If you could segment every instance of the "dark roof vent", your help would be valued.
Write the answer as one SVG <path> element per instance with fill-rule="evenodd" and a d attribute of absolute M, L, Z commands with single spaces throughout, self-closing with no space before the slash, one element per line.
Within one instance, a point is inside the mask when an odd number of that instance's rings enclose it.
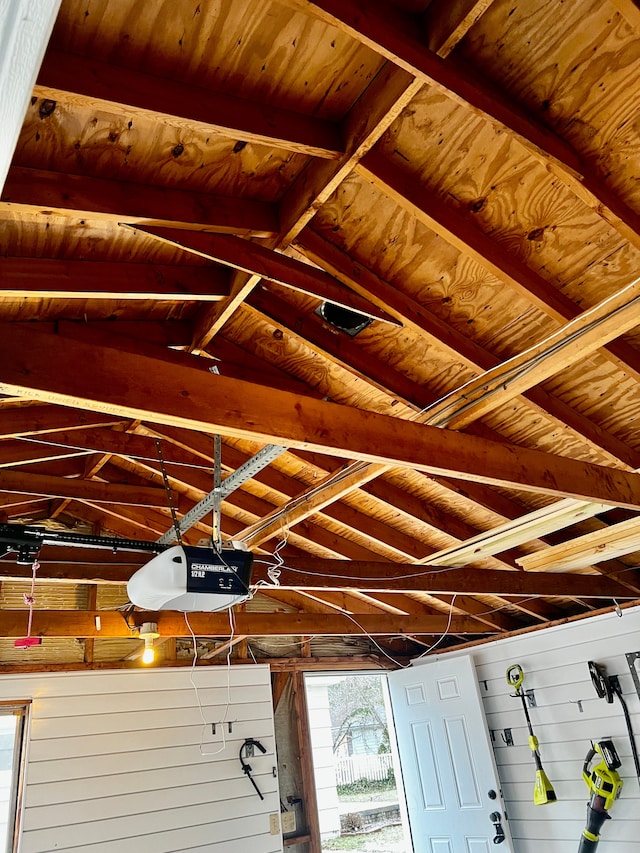
<path fill-rule="evenodd" d="M 329 324 L 352 337 L 354 337 L 372 323 L 372 318 L 360 313 L 345 308 L 330 302 L 323 302 L 316 311 L 319 316 Z"/>

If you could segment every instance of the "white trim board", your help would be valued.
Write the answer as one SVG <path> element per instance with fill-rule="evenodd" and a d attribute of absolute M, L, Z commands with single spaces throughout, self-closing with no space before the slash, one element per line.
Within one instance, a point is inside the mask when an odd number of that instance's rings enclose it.
<path fill-rule="evenodd" d="M 4 185 L 40 66 L 57 16 L 61 0 L 0 0 L 0 192 Z"/>

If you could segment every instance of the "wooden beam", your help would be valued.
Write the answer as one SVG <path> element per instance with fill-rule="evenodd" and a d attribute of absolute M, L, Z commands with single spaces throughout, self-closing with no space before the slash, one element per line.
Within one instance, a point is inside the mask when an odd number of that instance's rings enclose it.
<path fill-rule="evenodd" d="M 397 166 L 378 152 L 371 152 L 357 167 L 358 172 L 367 180 L 371 181 L 376 187 L 463 254 L 474 259 L 497 278 L 514 287 L 542 311 L 561 323 L 579 316 L 581 308 L 537 273 L 482 232 L 475 224 L 417 182 L 415 176 L 404 172 Z M 606 356 L 626 372 L 631 372 L 636 379 L 640 379 L 640 356 L 635 349 L 624 341 L 614 341 L 606 347 Z"/>
<path fill-rule="evenodd" d="M 398 321 L 394 320 L 385 312 L 373 305 L 322 270 L 250 241 L 230 235 L 218 235 L 139 225 L 136 230 L 142 231 L 162 243 L 183 248 L 199 256 L 231 267 L 241 272 L 251 274 L 324 301 L 328 301 L 372 318 L 397 325 Z"/>
<path fill-rule="evenodd" d="M 389 559 L 396 559 L 402 562 L 423 556 L 429 549 L 418 541 L 390 524 L 381 521 L 349 505 L 343 504 L 338 506 L 334 505 L 315 520 L 321 526 L 332 519 L 355 533 L 356 541 L 383 545 Z M 300 482 L 293 477 L 288 476 L 270 466 L 257 473 L 253 480 L 266 486 L 270 491 L 279 493 L 284 500 L 291 500 L 300 489 Z M 235 470 L 248 461 L 250 456 L 224 443 L 222 463 L 225 469 Z M 186 447 L 191 442 L 195 448 L 204 446 L 212 455 L 212 442 L 206 438 L 198 442 L 198 433 L 182 437 Z M 196 480 L 188 470 L 177 475 L 183 483 L 187 477 L 190 484 L 196 485 Z M 169 438 L 163 446 L 171 445 L 171 439 L 176 436 L 177 431 L 164 428 L 161 433 Z M 209 486 L 200 478 L 197 487 Z M 315 535 L 311 538 L 320 544 Z"/>
<path fill-rule="evenodd" d="M 346 140 L 346 153 L 338 162 L 312 162 L 298 177 L 285 193 L 280 203 L 281 236 L 278 243 L 285 248 L 310 221 L 321 206 L 325 203 L 352 171 L 361 158 L 370 150 L 423 86 L 413 75 L 389 62 L 385 65 L 356 102 L 343 121 L 343 133 Z"/>
<path fill-rule="evenodd" d="M 166 506 L 167 496 L 163 489 L 106 483 L 93 480 L 71 479 L 69 478 L 2 469 L 0 473 L 0 489 L 16 493 L 85 499 L 103 503 L 119 503 L 140 506 Z"/>
<path fill-rule="evenodd" d="M 94 662 L 95 642 L 95 638 L 84 638 L 84 650 L 83 659 L 85 663 L 90 664 Z M 89 587 L 87 595 L 87 608 L 90 610 L 96 610 L 97 606 L 98 588 L 96 584 Z"/>
<path fill-rule="evenodd" d="M 257 661 L 268 665 L 273 673 L 289 672 L 330 671 L 392 670 L 396 666 L 382 655 L 367 654 L 344 657 L 332 656 L 315 656 L 311 658 L 274 658 L 257 656 Z M 113 669 L 136 669 L 142 667 L 138 661 L 109 660 L 88 664 L 81 661 L 70 663 L 40 663 L 0 664 L 0 674 L 20 674 L 43 672 L 68 672 L 97 671 Z M 189 659 L 165 660 L 161 662 L 161 667 L 191 667 L 193 663 Z M 198 662 L 198 666 L 227 666 L 226 659 L 213 659 Z M 237 659 L 232 657 L 232 665 L 254 665 L 256 661 L 252 658 Z M 393 656 L 399 665 L 410 665 L 410 659 L 406 654 Z"/>
<path fill-rule="evenodd" d="M 246 273 L 239 271 L 235 271 L 232 276 L 232 282 L 229 297 L 221 303 L 207 308 L 196 321 L 190 350 L 197 353 L 202 352 L 212 340 L 223 328 L 228 321 L 235 313 L 238 308 L 247 298 L 260 281 L 260 276 Z"/>
<path fill-rule="evenodd" d="M 0 442 L 0 468 L 11 463 L 12 455 L 18 447 L 23 448 L 24 456 L 36 457 L 39 452 L 44 459 L 58 455 L 76 455 L 88 452 L 119 455 L 157 463 L 159 459 L 158 448 L 155 439 L 147 436 L 105 428 L 63 430 L 48 434 L 31 442 L 27 439 L 20 442 L 12 442 L 7 448 L 7 443 Z M 164 462 L 169 466 L 177 465 L 207 470 L 212 470 L 213 462 L 204 459 L 179 447 L 175 443 L 160 440 L 160 446 Z"/>
<path fill-rule="evenodd" d="M 147 508 L 126 506 L 121 504 L 111 503 L 103 507 L 96 502 L 84 498 L 83 503 L 87 506 L 99 511 L 101 520 L 105 527 L 112 529 L 112 525 L 123 523 L 134 529 L 133 538 L 144 538 L 148 537 L 157 538 L 170 526 L 171 520 L 170 515 Z M 183 541 L 187 544 L 194 544 L 200 536 L 209 534 L 211 529 L 199 524 L 183 537 Z"/>
<path fill-rule="evenodd" d="M 544 572 L 546 576 L 554 576 L 557 571 L 583 568 L 614 558 L 640 551 L 640 518 L 632 518 L 545 549 L 518 559 L 517 562 L 528 572 Z"/>
<path fill-rule="evenodd" d="M 360 592 L 421 592 L 431 594 L 463 594 L 474 595 L 562 597 L 605 598 L 635 598 L 638 594 L 629 590 L 614 579 L 593 575 L 506 571 L 483 569 L 459 568 L 422 574 L 415 564 L 404 564 L 357 561 L 342 562 L 312 558 L 290 558 L 283 567 L 280 583 L 283 588 L 342 590 L 356 589 Z"/>
<path fill-rule="evenodd" d="M 277 219 L 274 208 L 267 203 L 236 198 L 219 197 L 206 193 L 197 193 L 157 186 L 145 185 L 93 177 L 14 166 L 9 172 L 0 203 L 0 212 L 12 214 L 21 211 L 37 212 L 44 210 L 64 216 L 82 217 L 89 221 L 103 220 L 117 223 L 146 224 L 265 237 L 273 235 L 277 230 Z"/>
<path fill-rule="evenodd" d="M 320 595 L 319 601 L 328 603 L 313 609 L 320 614 L 329 607 L 353 610 L 353 599 L 327 599 L 324 594 L 334 592 L 342 594 L 352 592 L 392 595 L 396 601 L 393 607 L 402 610 L 405 592 L 419 592 L 431 595 L 493 595 L 503 597 L 519 596 L 635 599 L 637 593 L 624 587 L 615 578 L 563 572 L 516 571 L 462 568 L 431 572 L 414 563 L 401 564 L 375 560 L 359 561 L 334 560 L 311 557 L 287 558 L 278 587 L 266 586 L 260 592 L 300 608 L 305 600 L 291 598 L 294 592 Z M 150 557 L 129 552 L 118 555 L 119 562 L 104 561 L 105 551 L 94 551 L 89 558 L 84 556 L 64 558 L 50 547 L 41 554 L 38 582 L 61 582 L 103 584 L 124 584 Z M 0 560 L 0 577 L 6 579 L 30 578 L 30 567 L 16 564 L 14 556 Z M 270 583 L 266 569 L 258 561 L 253 568 L 252 583 L 263 581 Z M 634 573 L 630 570 L 628 577 L 633 580 Z"/>
<path fill-rule="evenodd" d="M 8 329 L 0 338 L 0 392 L 29 396 L 58 404 L 93 409 L 131 418 L 323 452 L 384 466 L 397 464 L 421 471 L 555 495 L 572 497 L 640 509 L 640 475 L 531 450 L 330 403 L 208 374 L 196 369 L 104 348 L 100 362 L 96 364 L 94 347 L 86 343 L 19 329 Z"/>
<path fill-rule="evenodd" d="M 454 606 L 454 613 L 458 611 L 462 612 L 466 615 L 472 616 L 491 627 L 504 631 L 512 631 L 520 621 L 511 614 L 501 612 L 499 607 L 488 606 L 485 602 L 466 595 L 457 594 Z M 391 604 L 399 599 L 402 601 L 402 608 L 405 613 L 416 614 L 423 612 L 424 604 L 406 594 L 390 593 L 369 593 L 373 599 L 387 602 Z M 446 604 L 450 608 L 450 600 L 446 601 L 444 597 L 438 599 L 440 605 Z M 513 603 L 508 601 L 503 607 L 507 608 Z"/>
<path fill-rule="evenodd" d="M 584 312 L 557 331 L 531 347 L 454 391 L 429 408 L 429 422 L 453 429 L 462 429 L 534 385 L 542 382 L 590 355 L 601 347 L 638 325 L 640 316 L 640 278 L 625 286 L 617 293 Z"/>
<path fill-rule="evenodd" d="M 421 24 L 419 20 L 379 0 L 368 0 L 364 10 L 361 0 L 286 0 L 287 5 L 319 18 L 355 39 L 449 97 L 480 115 L 502 130 L 506 128 L 518 135 L 522 143 L 547 166 L 552 158 L 573 174 L 580 174 L 581 164 L 575 152 L 555 134 L 509 100 L 507 96 L 485 81 L 477 69 L 467 69 L 451 60 L 444 61 L 420 41 Z"/>
<path fill-rule="evenodd" d="M 140 263 L 122 263 L 34 258 L 0 257 L 0 295 L 6 298 L 112 299 L 123 300 L 157 300 L 217 302 L 226 297 L 229 291 L 228 275 L 217 267 L 190 267 L 183 265 L 164 265 Z"/>
<path fill-rule="evenodd" d="M 469 67 L 458 57 L 443 60 L 421 43 L 418 35 L 421 29 L 419 20 L 379 0 L 368 0 L 364 10 L 360 0 L 286 0 L 288 5 L 317 17 L 359 41 L 488 122 L 499 132 L 506 130 L 515 136 L 534 158 L 557 177 L 581 200 L 636 247 L 640 248 L 640 215 L 611 191 L 598 174 L 597 168 L 585 163 L 572 148 L 549 128 L 513 101 L 502 91 L 483 77 L 478 69 Z"/>
<path fill-rule="evenodd" d="M 423 26 L 427 36 L 427 46 L 439 56 L 444 58 L 450 54 L 472 27 L 494 2 L 494 0 L 431 0 L 423 17 Z"/>
<path fill-rule="evenodd" d="M 305 831 L 309 838 L 308 845 L 309 853 L 322 853 L 322 848 L 313 758 L 313 747 L 311 739 L 311 728 L 303 672 L 296 672 L 291 675 L 292 697 L 292 702 L 297 743 L 297 757 L 300 767 L 302 780 L 305 822 Z"/>
<path fill-rule="evenodd" d="M 19 465 L 47 461 L 52 459 L 69 458 L 86 455 L 90 451 L 70 448 L 53 447 L 42 444 L 29 443 L 23 440 L 6 440 L 0 442 L 0 468 L 9 468 Z"/>
<path fill-rule="evenodd" d="M 130 510 L 132 517 L 124 517 L 126 510 L 123 508 L 119 510 L 108 503 L 98 507 L 85 501 L 72 500 L 66 509 L 73 518 L 91 524 L 93 528 L 104 532 L 108 535 L 114 535 L 126 538 L 140 539 L 138 538 L 154 537 L 153 526 L 149 526 L 148 520 L 144 523 L 145 515 L 139 515 L 134 509 Z"/>
<path fill-rule="evenodd" d="M 182 83 L 175 79 L 154 76 L 140 71 L 50 49 L 45 56 L 34 92 L 35 96 L 96 109 L 130 120 L 152 113 L 157 122 L 198 128 L 243 142 L 280 148 L 308 156 L 333 159 L 340 157 L 341 145 L 338 128 L 328 121 L 278 108 L 263 102 L 244 100 L 228 94 Z"/>
<path fill-rule="evenodd" d="M 5 515 L 10 516 L 19 516 L 23 513 L 28 513 L 32 510 L 38 511 L 44 507 L 49 506 L 50 502 L 37 497 L 31 498 L 27 498 L 23 495 L 3 491 L 0 495 L 0 511 L 5 510 L 12 510 Z"/>
<path fill-rule="evenodd" d="M 283 249 L 287 247 L 295 235 L 299 233 L 352 170 L 355 163 L 381 136 L 422 86 L 409 74 L 388 63 L 354 105 L 343 123 L 343 134 L 346 140 L 346 154 L 336 162 L 316 161 L 309 163 L 282 198 L 279 205 L 280 235 L 273 244 Z M 204 313 L 194 332 L 193 350 L 204 349 L 260 281 L 257 275 L 239 274 L 229 299 L 223 306 L 212 306 Z"/>
<path fill-rule="evenodd" d="M 81 411 L 77 409 L 41 404 L 40 405 L 0 411 L 0 439 L 14 438 L 19 436 L 40 435 L 63 430 L 71 430 L 114 425 L 126 423 L 126 419 L 110 417 L 99 413 Z"/>
<path fill-rule="evenodd" d="M 290 674 L 286 672 L 275 672 L 272 677 L 272 703 L 274 712 L 277 711 L 280 700 L 288 683 L 290 678 Z"/>
<path fill-rule="evenodd" d="M 214 649 L 200 656 L 201 659 L 210 659 L 225 653 L 230 657 L 231 652 L 235 646 L 247 639 L 243 634 L 238 636 L 234 636 L 233 638 L 223 642 Z"/>
<path fill-rule="evenodd" d="M 637 0 L 611 0 L 612 5 L 616 8 L 620 15 L 628 21 L 635 30 L 640 30 L 640 7 L 636 1 Z"/>
<path fill-rule="evenodd" d="M 436 404 L 425 407 L 419 414 L 420 422 L 443 428 L 461 429 L 541 381 L 583 358 L 609 340 L 637 325 L 637 306 L 640 301 L 640 280 L 629 285 L 613 297 L 605 300 L 535 346 L 480 376 L 448 395 Z M 288 505 L 286 515 L 289 526 L 295 524 L 300 514 L 319 509 L 347 493 L 345 489 L 358 487 L 388 469 L 378 466 L 363 467 L 355 463 L 340 473 L 340 479 L 334 477 L 308 491 L 310 495 L 304 495 Z M 267 518 L 249 526 L 241 538 L 250 545 L 268 538 L 274 533 L 274 525 L 280 525 L 283 512 L 279 507 Z"/>
<path fill-rule="evenodd" d="M 488 531 L 479 534 L 458 545 L 443 549 L 433 554 L 426 560 L 425 564 L 436 566 L 458 566 L 470 560 L 482 559 L 486 557 L 540 538 L 550 533 L 567 527 L 590 518 L 607 510 L 607 505 L 583 502 L 567 499 L 517 517 Z"/>
<path fill-rule="evenodd" d="M 301 318 L 292 306 L 275 296 L 256 289 L 251 296 L 250 304 L 241 310 L 248 311 L 257 308 L 261 315 L 273 320 L 291 336 L 298 337 L 308 346 L 323 357 L 332 361 L 375 387 L 393 400 L 399 400 L 419 412 L 436 402 L 436 396 L 388 366 L 372 360 L 366 350 L 344 336 L 337 339 L 314 314 Z M 523 394 L 526 398 L 595 445 L 632 468 L 640 468 L 640 453 L 601 428 L 540 388 L 533 388 Z M 431 507 L 423 508 L 417 507 L 410 514 L 460 539 L 465 539 L 476 534 L 466 522 Z M 473 488 L 472 500 L 508 517 L 513 517 L 505 509 L 506 499 L 485 487 L 467 483 L 465 489 Z M 409 499 L 406 492 L 393 490 L 394 498 L 383 493 L 393 488 L 386 482 L 377 496 L 394 506 L 402 507 Z M 501 436 L 482 425 L 482 434 L 487 438 L 502 440 Z M 375 483 L 369 483 L 365 490 L 373 492 L 377 489 Z M 450 489 L 450 482 L 439 477 L 438 482 Z M 498 360 L 488 354 L 485 360 L 494 365 Z M 524 511 L 522 506 L 516 506 L 515 517 Z M 461 490 L 461 484 L 457 484 L 457 491 Z M 413 325 L 410 319 L 406 325 Z"/>
<path fill-rule="evenodd" d="M 185 348 L 190 341 L 191 325 L 189 321 L 173 319 L 167 320 L 128 320 L 118 319 L 117 326 L 117 336 L 120 341 L 128 341 L 127 346 L 133 349 L 137 345 L 154 345 L 161 348 Z M 71 335 L 71 330 L 75 330 L 74 334 L 79 336 L 84 335 L 86 339 L 93 339 L 97 341 L 97 346 L 104 337 L 114 336 L 114 324 L 113 320 L 80 322 L 59 320 L 55 325 L 56 329 L 62 330 Z M 39 323 L 39 328 L 43 327 L 43 323 Z"/>
<path fill-rule="evenodd" d="M 398 555 L 394 558 L 399 562 L 409 562 L 428 549 L 421 543 L 389 525 L 379 522 L 345 504 L 334 504 L 325 509 L 318 517 L 319 524 L 325 516 L 351 528 L 360 539 L 363 531 L 367 530 L 367 538 L 375 539 Z M 406 493 L 386 482 L 381 484 L 381 499 L 395 508 L 405 509 L 408 515 L 433 524 L 432 509 L 425 509 L 422 501 L 405 508 L 405 503 L 410 499 Z M 255 479 L 290 500 L 300 487 L 298 481 L 284 475 L 270 467 L 259 473 Z M 184 448 L 190 447 L 194 452 L 204 452 L 205 459 L 211 456 L 211 444 L 197 433 L 189 433 L 165 427 L 160 434 L 172 441 L 179 441 Z M 447 516 L 443 513 L 435 526 L 463 538 L 473 535 L 475 531 L 452 516 Z M 248 456 L 225 444 L 223 451 L 223 464 L 236 468 L 245 462 Z M 486 606 L 465 597 L 465 603 L 460 608 L 470 613 L 486 610 Z M 318 534 L 323 528 L 315 528 L 304 533 L 318 544 L 323 544 Z M 513 629 L 512 617 L 503 617 L 501 621 L 511 623 L 499 626 L 507 630 Z M 515 568 L 515 563 L 509 556 L 502 554 L 500 560 Z M 326 476 L 326 470 L 320 468 L 317 473 Z M 496 616 L 490 624 L 494 624 L 501 618 Z M 357 555 L 351 554 L 352 559 L 359 559 Z M 276 597 L 283 597 L 279 589 Z M 286 597 L 289 604 L 294 602 Z M 528 610 L 532 605 L 524 605 Z M 345 553 L 341 545 L 340 550 Z"/>
<path fill-rule="evenodd" d="M 356 618 L 361 628 L 343 614 L 308 614 L 248 613 L 238 612 L 235 618 L 237 632 L 245 636 L 328 636 L 359 635 L 365 632 L 370 635 L 440 635 L 447 629 L 447 616 L 409 616 L 357 614 Z M 33 616 L 32 635 L 44 637 L 64 637 L 125 638 L 134 636 L 121 613 L 112 611 L 36 610 Z M 157 622 L 159 634 L 164 637 L 191 637 L 183 613 L 167 611 L 155 613 L 146 611 L 134 617 L 140 621 Z M 229 615 L 225 612 L 211 614 L 189 613 L 189 621 L 196 636 L 229 636 Z M 24 636 L 28 615 L 26 610 L 2 610 L 0 614 L 0 637 L 11 638 Z M 464 617 L 453 617 L 449 630 L 452 634 L 479 633 L 496 633 L 487 627 L 485 631 L 479 630 L 477 620 Z M 100 628 L 96 628 L 96 617 L 99 617 Z"/>
<path fill-rule="evenodd" d="M 385 306 L 389 313 L 418 335 L 433 338 L 456 362 L 461 361 L 473 371 L 488 371 L 499 363 L 499 359 L 424 307 L 402 293 L 395 287 L 382 279 L 315 232 L 307 229 L 296 240 L 296 245 L 312 260 L 357 291 L 363 287 L 373 303 Z M 531 387 L 522 394 L 532 404 L 612 456 L 633 468 L 640 468 L 640 454 L 627 444 L 540 387 Z M 424 390 L 413 388 L 413 392 L 403 391 L 410 383 L 406 382 L 394 391 L 416 401 L 421 409 L 433 400 L 424 400 Z M 264 309 L 264 301 L 260 303 L 260 294 L 256 292 L 252 297 L 252 302 Z M 304 332 L 309 333 L 309 322 L 303 325 Z M 347 348 L 343 341 L 340 350 Z"/>
<path fill-rule="evenodd" d="M 6 0 L 0 7 L 0 90 L 4 94 L 0 100 L 0 192 L 6 177 L 20 133 L 38 71 L 62 0 Z"/>
<path fill-rule="evenodd" d="M 347 591 L 341 590 L 298 590 L 287 593 L 292 596 L 298 596 L 298 609 L 303 612 L 316 612 L 321 613 L 336 612 L 379 614 L 383 611 L 400 615 L 414 611 L 405 611 L 397 603 L 396 607 L 375 600 L 357 590 Z M 422 605 L 419 615 L 429 614 L 433 615 L 438 613 L 426 605 Z M 275 600 L 282 595 L 279 588 L 270 593 L 270 597 Z M 399 603 L 404 597 L 399 595 L 395 597 Z M 283 595 L 287 595 L 286 589 Z"/>

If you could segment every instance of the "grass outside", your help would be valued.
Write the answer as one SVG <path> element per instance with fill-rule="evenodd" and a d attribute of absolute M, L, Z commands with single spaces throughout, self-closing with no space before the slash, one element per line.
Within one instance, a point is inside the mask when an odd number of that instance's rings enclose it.
<path fill-rule="evenodd" d="M 396 788 L 386 788 L 382 790 L 354 792 L 347 794 L 339 795 L 339 801 L 341 804 L 350 803 L 357 803 L 361 804 L 365 803 L 394 802 L 398 802 L 398 796 Z"/>
<path fill-rule="evenodd" d="M 401 826 L 390 826 L 362 835 L 353 836 L 346 835 L 324 842 L 322 848 L 323 853 L 333 853 L 333 851 L 349 851 L 349 853 L 412 853 L 411 848 L 406 846 Z"/>
<path fill-rule="evenodd" d="M 402 827 L 398 825 L 390 825 L 366 832 L 356 832 L 323 842 L 322 853 L 333 853 L 333 851 L 348 851 L 352 853 L 412 853 L 405 843 Z M 353 811 L 355 818 L 362 811 L 368 808 L 375 808 L 377 804 L 386 804 L 399 801 L 395 781 L 391 779 L 380 782 L 372 782 L 364 780 L 338 788 L 341 813 Z"/>

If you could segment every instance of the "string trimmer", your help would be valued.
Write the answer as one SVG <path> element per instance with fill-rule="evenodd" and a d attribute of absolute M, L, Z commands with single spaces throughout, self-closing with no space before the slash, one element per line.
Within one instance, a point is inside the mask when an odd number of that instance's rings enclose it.
<path fill-rule="evenodd" d="M 524 673 L 522 668 L 518 663 L 508 667 L 506 675 L 507 683 L 516 690 L 515 695 L 521 698 L 529 733 L 528 743 L 533 755 L 536 767 L 533 802 L 536 806 L 555 802 L 557 798 L 553 787 L 543 768 L 539 752 L 539 744 L 538 739 L 534 734 L 526 702 L 526 696 L 522 687 L 524 679 Z"/>

